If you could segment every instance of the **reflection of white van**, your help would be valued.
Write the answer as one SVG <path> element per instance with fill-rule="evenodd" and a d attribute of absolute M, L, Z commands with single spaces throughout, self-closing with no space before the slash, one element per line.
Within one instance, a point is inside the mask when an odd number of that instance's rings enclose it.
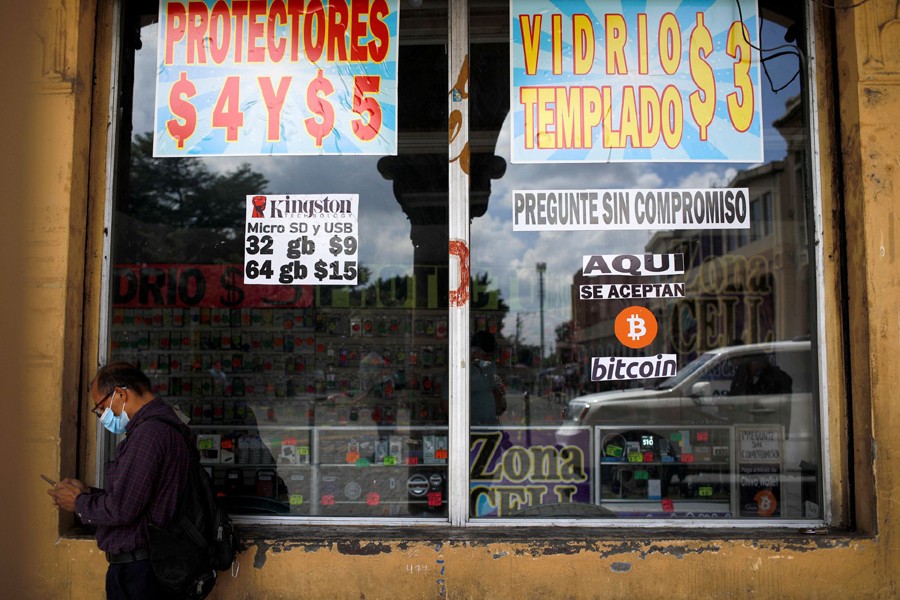
<path fill-rule="evenodd" d="M 673 377 L 662 381 L 648 380 L 655 387 L 598 393 L 573 398 L 568 404 L 565 422 L 557 433 L 558 441 L 565 443 L 567 434 L 585 426 L 619 427 L 651 429 L 655 427 L 707 425 L 739 426 L 780 425 L 784 428 L 784 475 L 800 474 L 801 462 L 811 465 L 819 464 L 818 421 L 814 400 L 815 364 L 809 341 L 780 341 L 771 343 L 730 346 L 706 352 L 684 367 Z"/>

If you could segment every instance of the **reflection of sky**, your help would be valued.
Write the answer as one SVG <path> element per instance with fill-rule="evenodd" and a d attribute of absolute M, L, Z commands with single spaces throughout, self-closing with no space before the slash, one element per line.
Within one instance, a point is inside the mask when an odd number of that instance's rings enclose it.
<path fill-rule="evenodd" d="M 499 134 L 495 152 L 508 161 L 504 178 L 493 181 L 488 213 L 471 223 L 472 274 L 489 272 L 494 285 L 500 287 L 503 299 L 511 308 L 503 334 L 514 335 L 516 313 L 522 317 L 524 341 L 534 344 L 539 343 L 539 309 L 537 263 L 545 262 L 545 341 L 549 349 L 553 344 L 555 326 L 571 318 L 570 288 L 573 275 L 580 269 L 582 254 L 623 253 L 642 253 L 653 231 L 577 232 L 513 232 L 511 224 L 511 191 L 515 189 L 559 189 L 673 187 L 701 188 L 726 185 L 737 172 L 752 165 L 709 163 L 649 163 L 518 165 L 509 164 L 509 132 L 507 119 Z M 376 169 L 377 157 L 317 157 L 305 159 L 266 156 L 202 159 L 212 171 L 228 171 L 246 162 L 269 179 L 268 194 L 349 192 L 360 194 L 360 262 L 398 265 L 398 271 L 409 272 L 414 250 L 409 239 L 410 225 L 394 197 L 391 182 L 382 178 Z M 155 24 L 145 27 L 142 33 L 143 49 L 137 53 L 133 120 L 135 133 L 152 131 L 153 123 L 157 33 Z M 800 92 L 799 79 L 777 94 L 773 93 L 764 73 L 762 79 L 765 161 L 783 159 L 787 144 L 770 123 L 784 114 L 786 101 Z M 776 88 L 790 81 L 798 67 L 797 59 L 789 55 L 770 61 L 765 65 Z M 783 44 L 784 28 L 766 20 L 762 32 L 763 47 L 770 48 Z"/>

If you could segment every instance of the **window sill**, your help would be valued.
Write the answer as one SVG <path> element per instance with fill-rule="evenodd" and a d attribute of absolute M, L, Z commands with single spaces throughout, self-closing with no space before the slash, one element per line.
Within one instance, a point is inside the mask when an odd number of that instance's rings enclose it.
<path fill-rule="evenodd" d="M 292 544 L 311 545 L 352 543 L 361 545 L 396 542 L 417 543 L 489 543 L 522 544 L 545 548 L 548 544 L 577 542 L 590 543 L 648 542 L 669 541 L 674 542 L 764 540 L 832 548 L 869 538 L 861 534 L 836 529 L 818 528 L 802 531 L 795 528 L 746 529 L 740 528 L 668 529 L 664 528 L 652 529 L 618 528 L 534 526 L 516 527 L 410 527 L 279 525 L 242 524 L 235 526 L 245 547 L 260 544 Z"/>

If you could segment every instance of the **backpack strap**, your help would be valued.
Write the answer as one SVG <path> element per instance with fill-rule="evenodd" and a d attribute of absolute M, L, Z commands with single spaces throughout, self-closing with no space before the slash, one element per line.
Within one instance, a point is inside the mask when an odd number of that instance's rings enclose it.
<path fill-rule="evenodd" d="M 158 421 L 163 423 L 174 429 L 182 438 L 188 447 L 189 453 L 189 462 L 185 484 L 185 488 L 182 492 L 181 498 L 175 519 L 199 546 L 204 548 L 208 546 L 207 542 L 203 534 L 198 530 L 196 526 L 184 513 L 184 505 L 187 495 L 187 486 L 191 486 L 192 469 L 202 469 L 199 459 L 199 452 L 184 429 L 177 424 L 169 420 L 155 416 L 147 419 Z"/>

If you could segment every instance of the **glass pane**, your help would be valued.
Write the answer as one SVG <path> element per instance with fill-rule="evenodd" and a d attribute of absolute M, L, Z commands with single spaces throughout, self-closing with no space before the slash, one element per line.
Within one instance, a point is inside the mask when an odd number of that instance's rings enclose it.
<path fill-rule="evenodd" d="M 815 519 L 822 517 L 813 273 L 807 224 L 811 194 L 807 174 L 810 140 L 798 40 L 806 39 L 801 9 L 762 1 L 761 20 L 753 20 L 765 49 L 761 83 L 763 163 L 753 164 L 710 162 L 655 162 L 636 150 L 628 162 L 511 162 L 510 29 L 522 26 L 507 2 L 471 6 L 472 139 L 491 160 L 491 187 L 484 211 L 473 211 L 471 254 L 473 355 L 480 331 L 492 334 L 495 348 L 488 356 L 473 356 L 479 369 L 473 369 L 471 403 L 491 403 L 494 370 L 503 383 L 507 408 L 489 424 L 472 422 L 470 441 L 470 516 L 481 519 L 512 518 Z M 703 189 L 714 193 L 717 188 L 747 188 L 747 228 L 694 229 L 665 226 L 584 231 L 572 228 L 513 230 L 515 192 L 600 190 Z M 605 12 L 622 12 L 626 29 L 632 34 L 646 3 L 592 2 L 575 7 L 537 1 L 513 3 L 513 9 L 527 4 L 530 25 L 543 16 L 538 60 L 551 61 L 555 48 L 561 48 L 563 70 L 570 68 L 572 45 L 554 46 L 550 26 L 558 13 L 562 32 L 571 32 L 575 13 L 590 14 L 596 31 L 603 28 Z M 536 117 L 563 128 L 555 100 L 535 110 Z M 577 85 L 572 79 L 555 79 L 548 68 L 536 86 Z M 567 210 L 567 205 L 535 200 L 534 211 Z M 678 19 L 694 21 L 693 5 L 682 3 Z M 598 40 L 594 68 L 603 70 L 604 47 Z M 611 109 L 616 129 L 621 123 L 618 105 Z M 657 55 L 655 32 L 649 45 L 652 57 Z M 608 86 L 627 85 L 611 76 Z M 473 176 L 473 199 L 481 182 Z M 525 52 L 520 42 L 511 52 Z"/>
<path fill-rule="evenodd" d="M 187 158 L 153 158 L 152 151 L 155 81 L 157 72 L 157 12 L 125 3 L 124 124 L 119 153 L 113 230 L 110 359 L 134 362 L 149 374 L 155 390 L 189 419 L 223 504 L 234 514 L 273 515 L 447 518 L 447 407 L 442 398 L 447 364 L 447 278 L 448 216 L 446 128 L 446 4 L 431 1 L 419 9 L 403 7 L 400 24 L 397 156 L 282 156 Z M 244 279 L 246 197 L 266 195 L 359 194 L 357 230 L 334 231 L 332 255 L 358 248 L 357 285 L 251 285 Z M 309 244 L 298 235 L 298 249 Z"/>

